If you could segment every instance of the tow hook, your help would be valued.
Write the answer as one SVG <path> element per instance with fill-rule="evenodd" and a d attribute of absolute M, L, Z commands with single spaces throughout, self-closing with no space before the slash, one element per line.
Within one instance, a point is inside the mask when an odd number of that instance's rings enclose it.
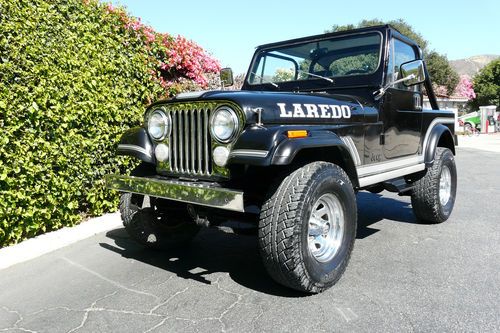
<path fill-rule="evenodd" d="M 203 227 L 210 227 L 210 223 L 208 219 L 206 217 L 202 217 L 198 215 L 193 205 L 189 204 L 188 203 L 187 208 L 188 213 L 195 223 L 197 225 Z"/>

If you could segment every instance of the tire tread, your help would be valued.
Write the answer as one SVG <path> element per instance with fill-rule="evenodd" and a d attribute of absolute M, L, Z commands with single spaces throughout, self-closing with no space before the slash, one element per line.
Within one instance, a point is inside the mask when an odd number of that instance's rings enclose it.
<path fill-rule="evenodd" d="M 325 290 L 336 282 L 346 268 L 354 241 L 351 243 L 347 258 L 338 270 L 337 278 L 326 285 L 321 285 L 313 282 L 304 266 L 302 254 L 298 245 L 299 238 L 294 236 L 300 235 L 302 226 L 300 222 L 300 202 L 306 199 L 309 189 L 307 185 L 314 176 L 329 170 L 333 170 L 336 177 L 346 183 L 352 188 L 349 178 L 342 168 L 336 165 L 325 162 L 314 162 L 300 168 L 279 179 L 271 188 L 267 199 L 261 208 L 259 230 L 258 235 L 261 254 L 265 266 L 270 275 L 279 283 L 296 290 L 316 293 Z"/>
<path fill-rule="evenodd" d="M 446 155 L 453 153 L 447 148 L 438 147 L 435 154 L 435 159 L 433 165 L 427 169 L 425 176 L 415 182 L 412 190 L 411 201 L 413 210 L 418 220 L 424 221 L 430 223 L 439 223 L 443 222 L 448 218 L 442 216 L 440 207 L 439 194 L 439 184 L 441 172 L 441 167 L 443 159 L 447 157 Z"/>

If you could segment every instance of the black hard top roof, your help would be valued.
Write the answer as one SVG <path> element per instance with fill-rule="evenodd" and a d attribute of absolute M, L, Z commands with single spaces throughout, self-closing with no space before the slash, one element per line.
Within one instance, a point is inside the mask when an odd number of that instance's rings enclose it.
<path fill-rule="evenodd" d="M 382 32 L 383 33 L 389 30 L 411 43 L 417 45 L 415 42 L 406 36 L 400 33 L 397 29 L 387 23 L 386 25 L 380 25 L 361 28 L 340 31 L 309 36 L 298 38 L 277 42 L 270 43 L 261 45 L 256 48 L 258 49 L 269 48 L 284 45 L 305 42 L 313 40 L 317 40 L 337 36 L 374 31 Z"/>

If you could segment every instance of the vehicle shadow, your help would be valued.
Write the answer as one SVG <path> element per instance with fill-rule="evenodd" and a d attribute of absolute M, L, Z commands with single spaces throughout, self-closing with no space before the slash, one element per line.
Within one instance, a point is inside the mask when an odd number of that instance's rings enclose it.
<path fill-rule="evenodd" d="M 210 228 L 203 228 L 189 246 L 165 251 L 152 250 L 146 249 L 128 237 L 124 228 L 109 231 L 106 236 L 114 241 L 116 246 L 106 243 L 99 244 L 104 248 L 120 254 L 124 257 L 133 259 L 173 273 L 182 278 L 194 280 L 206 284 L 211 284 L 213 279 L 206 278 L 212 273 L 227 272 L 233 281 L 247 288 L 264 293 L 284 297 L 302 297 L 307 295 L 284 287 L 276 283 L 268 276 L 259 254 L 256 236 L 242 235 L 223 232 L 219 230 Z"/>
<path fill-rule="evenodd" d="M 276 296 L 289 298 L 307 296 L 307 294 L 294 291 L 277 284 L 268 275 L 260 258 L 256 236 L 250 235 L 240 235 L 209 228 L 203 228 L 189 246 L 167 251 L 158 251 L 146 249 L 129 238 L 124 228 L 109 231 L 106 235 L 115 244 L 101 243 L 101 247 L 119 254 L 124 257 L 133 259 L 173 273 L 182 278 L 194 280 L 206 284 L 211 284 L 211 280 L 206 277 L 212 273 L 227 272 L 233 281 L 249 289 Z M 416 220 L 408 203 L 376 194 L 361 192 L 357 195 L 358 205 L 358 238 L 366 238 L 379 230 L 368 227 L 372 224 L 385 219 L 397 222 L 414 223 Z"/>
<path fill-rule="evenodd" d="M 370 228 L 369 226 L 385 219 L 395 222 L 410 223 L 417 223 L 417 220 L 413 212 L 409 202 L 388 197 L 381 194 L 376 194 L 368 192 L 359 192 L 357 196 L 358 216 L 357 239 L 363 239 L 379 231 L 378 229 Z"/>

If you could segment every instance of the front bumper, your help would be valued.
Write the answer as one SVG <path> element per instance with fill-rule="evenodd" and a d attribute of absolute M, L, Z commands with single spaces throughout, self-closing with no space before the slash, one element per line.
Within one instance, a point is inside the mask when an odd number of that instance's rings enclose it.
<path fill-rule="evenodd" d="M 243 192 L 199 183 L 152 178 L 128 176 L 116 175 L 107 175 L 105 178 L 107 188 L 120 191 L 146 195 L 188 203 L 240 212 L 244 212 Z"/>

